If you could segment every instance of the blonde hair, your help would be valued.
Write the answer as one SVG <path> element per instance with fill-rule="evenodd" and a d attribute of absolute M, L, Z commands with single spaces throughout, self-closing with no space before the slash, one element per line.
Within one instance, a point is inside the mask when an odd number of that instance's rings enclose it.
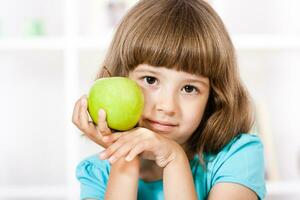
<path fill-rule="evenodd" d="M 222 21 L 212 7 L 204 1 L 198 0 L 142 0 L 135 5 L 122 20 L 116 32 L 110 47 L 104 60 L 103 66 L 107 66 L 113 76 L 128 76 L 130 70 L 132 70 L 138 65 L 143 63 L 155 66 L 161 66 L 181 71 L 202 75 L 209 78 L 210 82 L 210 94 L 206 109 L 200 124 L 195 132 L 187 142 L 188 153 L 203 155 L 203 152 L 210 153 L 216 153 L 238 134 L 249 132 L 253 122 L 253 117 L 249 98 L 246 90 L 240 80 L 237 66 L 234 47 Z M 102 68 L 98 73 L 97 78 L 103 77 L 106 72 Z"/>

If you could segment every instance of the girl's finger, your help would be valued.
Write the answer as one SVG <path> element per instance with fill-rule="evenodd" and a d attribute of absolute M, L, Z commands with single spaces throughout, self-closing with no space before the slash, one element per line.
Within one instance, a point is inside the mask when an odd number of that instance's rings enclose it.
<path fill-rule="evenodd" d="M 141 141 L 141 138 L 140 137 L 136 137 L 136 138 L 129 140 L 127 140 L 129 141 L 118 148 L 111 156 L 110 155 L 108 161 L 111 163 L 113 163 L 119 159 L 119 158 L 124 157 L 128 154 L 129 151 Z"/>
<path fill-rule="evenodd" d="M 79 112 L 81 105 L 81 99 L 83 98 L 81 98 L 77 100 L 74 106 L 72 117 L 72 121 L 77 127 L 77 125 L 79 121 Z"/>
<path fill-rule="evenodd" d="M 81 104 L 79 111 L 80 112 L 79 117 L 79 129 L 83 131 L 87 137 L 94 141 L 96 143 L 104 147 L 105 149 L 109 145 L 108 143 L 104 143 L 102 139 L 103 136 L 102 135 L 97 129 L 93 122 L 89 120 L 89 115 L 87 109 L 87 99 L 82 97 Z"/>
<path fill-rule="evenodd" d="M 86 136 L 97 144 L 103 147 L 104 148 L 110 147 L 109 146 L 113 143 L 103 142 L 102 137 L 103 139 L 103 137 L 99 131 L 97 129 L 93 122 L 87 122 L 89 123 L 89 127 L 88 132 L 83 132 L 85 133 L 84 135 Z"/>
<path fill-rule="evenodd" d="M 145 143 L 139 143 L 136 145 L 135 146 L 128 154 L 125 158 L 126 161 L 130 161 L 134 159 L 137 156 L 143 152 L 147 149 L 147 143 L 143 142 Z"/>
<path fill-rule="evenodd" d="M 99 131 L 98 133 L 98 129 L 97 131 L 96 127 L 94 127 L 95 130 L 89 134 L 84 134 L 97 144 L 101 146 L 106 149 L 107 148 L 113 143 L 111 143 L 103 142 L 102 137 L 103 137 Z M 91 123 L 91 126 L 95 126 L 94 125 L 92 122 L 88 122 Z"/>
<path fill-rule="evenodd" d="M 128 132 L 115 132 L 112 130 L 111 130 L 113 134 L 106 135 L 103 137 L 103 141 L 106 142 L 112 143 L 116 141 L 121 137 L 125 135 L 128 135 L 129 134 L 129 130 Z M 140 129 L 139 127 L 137 128 L 131 129 L 130 132 L 136 132 L 137 134 L 138 135 L 142 133 L 143 132 L 139 130 L 143 130 L 145 129 Z"/>
<path fill-rule="evenodd" d="M 106 142 L 114 142 L 116 141 L 121 137 L 125 135 L 125 132 L 115 132 L 114 134 L 106 135 L 103 137 L 103 141 Z"/>
<path fill-rule="evenodd" d="M 92 132 L 92 128 L 93 128 L 89 122 L 89 118 L 87 108 L 87 100 L 84 98 L 82 98 L 81 101 L 81 105 L 79 111 L 80 112 L 79 116 L 80 128 L 83 132 L 88 133 Z"/>
<path fill-rule="evenodd" d="M 129 141 L 131 141 L 134 136 L 133 132 L 132 134 L 128 134 L 127 132 L 121 132 L 119 133 L 115 133 L 112 135 L 117 134 L 118 134 L 122 136 L 123 137 L 120 137 L 117 141 L 112 144 L 104 151 L 100 154 L 100 158 L 103 159 L 109 158 L 113 153 L 123 145 Z M 107 137 L 106 135 L 105 137 Z M 104 139 L 103 141 L 105 141 Z"/>
<path fill-rule="evenodd" d="M 111 135 L 112 133 L 110 128 L 109 130 L 109 128 L 106 121 L 106 114 L 104 110 L 102 109 L 100 109 L 98 113 L 98 123 L 97 128 L 102 135 L 102 136 L 107 135 Z"/>

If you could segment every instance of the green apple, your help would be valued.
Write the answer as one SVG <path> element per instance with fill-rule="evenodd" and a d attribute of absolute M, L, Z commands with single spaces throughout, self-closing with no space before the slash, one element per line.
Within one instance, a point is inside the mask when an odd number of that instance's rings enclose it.
<path fill-rule="evenodd" d="M 99 109 L 105 110 L 106 114 L 106 120 L 109 128 L 121 131 L 125 131 L 131 129 L 136 125 L 140 118 L 143 111 L 144 105 L 144 99 L 143 94 L 141 89 L 136 82 L 125 77 L 109 77 L 96 80 L 92 86 L 89 92 L 88 99 L 88 110 L 91 117 L 96 125 L 98 121 L 98 113 Z"/>

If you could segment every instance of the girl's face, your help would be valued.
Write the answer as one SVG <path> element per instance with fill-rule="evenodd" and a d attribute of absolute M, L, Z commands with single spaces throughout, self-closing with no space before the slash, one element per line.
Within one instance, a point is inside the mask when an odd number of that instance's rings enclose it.
<path fill-rule="evenodd" d="M 161 67 L 155 67 L 145 64 L 139 64 L 134 70 L 129 73 L 129 78 L 137 82 L 140 86 L 142 88 L 145 100 L 145 107 L 138 126 L 147 128 L 155 132 L 163 135 L 181 144 L 184 144 L 197 128 L 201 120 L 206 106 L 209 95 L 210 87 L 208 78 L 200 76 Z"/>

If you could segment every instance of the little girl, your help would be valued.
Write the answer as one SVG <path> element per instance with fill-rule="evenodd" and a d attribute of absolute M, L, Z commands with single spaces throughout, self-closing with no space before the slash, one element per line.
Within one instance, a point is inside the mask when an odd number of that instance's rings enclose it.
<path fill-rule="evenodd" d="M 253 116 L 249 97 L 239 78 L 234 48 L 222 21 L 216 13 L 205 1 L 197 0 L 142 0 L 130 10 L 119 26 L 103 63 L 108 69 L 112 76 L 125 76 L 137 82 L 143 91 L 145 102 L 144 110 L 137 126 L 129 131 L 112 133 L 106 123 L 106 116 L 103 110 L 99 110 L 99 121 L 97 126 L 89 120 L 86 95 L 76 102 L 73 114 L 73 122 L 85 135 L 105 149 L 100 155 L 96 154 L 80 162 L 77 168 L 77 177 L 81 185 L 81 199 L 127 200 L 131 199 L 150 200 L 187 200 L 202 199 L 217 200 L 228 199 L 232 200 L 239 199 L 248 200 L 265 198 L 263 146 L 259 138 L 249 132 L 253 123 Z M 96 78 L 102 78 L 105 72 L 103 67 Z"/>

